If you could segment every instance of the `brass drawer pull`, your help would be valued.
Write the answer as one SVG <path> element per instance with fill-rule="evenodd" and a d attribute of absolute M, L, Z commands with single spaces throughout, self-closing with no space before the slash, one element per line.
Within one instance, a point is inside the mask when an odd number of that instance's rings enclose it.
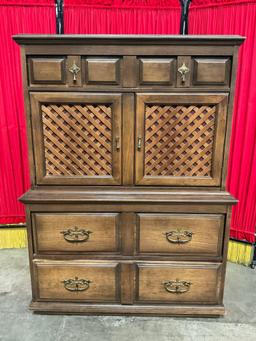
<path fill-rule="evenodd" d="M 186 80 L 186 75 L 190 70 L 185 64 L 184 62 L 181 67 L 178 68 L 178 72 L 180 73 L 181 77 L 181 81 L 184 83 Z"/>
<path fill-rule="evenodd" d="M 171 280 L 163 282 L 164 287 L 167 292 L 172 293 L 181 294 L 186 292 L 189 290 L 192 283 L 188 281 L 183 280 L 179 280 L 177 279 L 175 280 Z"/>
<path fill-rule="evenodd" d="M 189 242 L 193 239 L 192 238 L 193 233 L 189 231 L 182 231 L 178 229 L 179 230 L 174 231 L 170 231 L 165 233 L 166 238 L 168 242 L 173 243 L 180 244 L 184 244 Z"/>
<path fill-rule="evenodd" d="M 64 288 L 69 291 L 75 292 L 76 291 L 84 291 L 88 289 L 91 282 L 90 280 L 84 279 L 78 279 L 78 277 L 73 278 L 75 279 L 67 279 L 61 282 L 62 283 L 64 284 Z"/>
<path fill-rule="evenodd" d="M 73 64 L 69 70 L 73 75 L 73 82 L 76 82 L 77 78 L 77 74 L 79 73 L 80 69 L 76 64 L 74 60 Z"/>
<path fill-rule="evenodd" d="M 83 229 L 79 229 L 79 228 L 75 226 L 73 229 L 70 229 L 62 231 L 59 233 L 63 234 L 64 238 L 67 242 L 73 243 L 86 242 L 89 238 L 89 236 L 92 232 L 88 230 Z"/>
<path fill-rule="evenodd" d="M 142 138 L 140 135 L 138 138 L 137 148 L 140 152 L 141 149 L 142 143 Z"/>

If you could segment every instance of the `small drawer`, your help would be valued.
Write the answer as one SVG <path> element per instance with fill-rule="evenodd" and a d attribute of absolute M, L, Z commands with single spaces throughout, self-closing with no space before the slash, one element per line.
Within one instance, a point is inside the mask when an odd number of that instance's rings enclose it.
<path fill-rule="evenodd" d="M 96 57 L 91 57 L 83 59 L 83 70 L 85 70 L 85 74 L 84 76 L 85 80 L 85 84 L 90 85 L 120 85 L 121 77 L 121 70 L 122 60 L 121 58 L 109 57 L 104 58 Z"/>
<path fill-rule="evenodd" d="M 193 80 L 192 78 L 193 85 L 213 85 L 211 86 L 218 85 L 229 86 L 230 82 L 230 74 L 231 62 L 229 58 L 207 58 L 209 57 L 202 58 L 198 57 L 192 59 L 193 63 Z"/>
<path fill-rule="evenodd" d="M 175 81 L 175 77 L 176 59 L 174 58 L 139 58 L 139 81 L 140 85 L 153 85 L 151 86 L 157 85 L 164 86 L 162 85 L 170 86 L 174 86 Z"/>
<path fill-rule="evenodd" d="M 193 263 L 188 264 L 182 263 L 144 263 L 138 264 L 137 279 L 137 300 L 140 302 L 163 303 L 169 304 L 174 303 L 217 304 L 219 299 L 219 293 L 221 270 L 221 264 Z"/>
<path fill-rule="evenodd" d="M 35 240 L 36 252 L 56 252 L 60 253 L 81 252 L 118 252 L 119 248 L 119 213 L 89 213 L 83 214 L 67 213 L 63 214 L 57 213 L 35 213 L 32 218 L 34 230 Z"/>
<path fill-rule="evenodd" d="M 46 261 L 36 261 L 34 265 L 38 281 L 37 294 L 39 299 L 44 300 L 73 301 L 79 301 L 88 302 L 92 301 L 97 302 L 115 302 L 119 301 L 118 276 L 118 264 L 113 262 L 107 262 L 101 261 L 97 262 L 71 261 Z"/>
<path fill-rule="evenodd" d="M 62 57 L 42 58 L 36 57 L 34 58 L 30 58 L 28 62 L 29 66 L 29 79 L 31 84 L 66 84 L 66 57 Z"/>
<path fill-rule="evenodd" d="M 224 224 L 224 215 L 216 214 L 211 215 L 209 214 L 138 214 L 137 224 L 138 232 L 138 253 L 149 253 L 181 255 L 221 256 Z"/>

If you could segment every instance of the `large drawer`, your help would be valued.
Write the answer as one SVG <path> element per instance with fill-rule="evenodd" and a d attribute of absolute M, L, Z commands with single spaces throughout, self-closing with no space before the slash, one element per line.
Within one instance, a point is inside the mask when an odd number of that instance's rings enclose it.
<path fill-rule="evenodd" d="M 138 214 L 137 224 L 138 234 L 138 246 L 137 244 L 138 253 L 169 254 L 186 255 L 186 254 L 206 256 L 220 256 L 222 252 L 222 247 L 224 223 L 224 215 L 218 214 Z"/>
<path fill-rule="evenodd" d="M 136 285 L 137 289 L 136 296 L 137 301 L 142 302 L 150 302 L 170 304 L 171 302 L 178 303 L 217 304 L 219 300 L 220 281 L 221 271 L 221 264 L 205 263 L 177 263 L 155 262 L 153 263 L 144 263 L 138 264 Z"/>
<path fill-rule="evenodd" d="M 119 213 L 70 213 L 66 213 L 34 213 L 32 216 L 32 222 L 34 230 L 34 240 L 36 252 L 57 252 L 61 253 L 80 252 L 119 252 Z"/>
<path fill-rule="evenodd" d="M 38 280 L 37 281 L 37 295 L 40 300 L 73 301 L 80 301 L 87 302 L 91 301 L 98 302 L 117 302 L 119 299 L 118 276 L 118 264 L 114 262 L 106 262 L 64 261 L 35 261 L 35 269 Z"/>

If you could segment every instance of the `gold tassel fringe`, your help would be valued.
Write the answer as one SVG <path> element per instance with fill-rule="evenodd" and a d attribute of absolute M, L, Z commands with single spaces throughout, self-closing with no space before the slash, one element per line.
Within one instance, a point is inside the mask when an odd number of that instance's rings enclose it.
<path fill-rule="evenodd" d="M 229 241 L 228 250 L 228 261 L 235 263 L 240 264 L 247 266 L 249 266 L 252 262 L 254 248 L 252 245 L 241 242 L 231 240 Z"/>
<path fill-rule="evenodd" d="M 1 228 L 0 231 L 0 249 L 11 248 L 23 248 L 27 247 L 27 232 L 25 228 Z"/>

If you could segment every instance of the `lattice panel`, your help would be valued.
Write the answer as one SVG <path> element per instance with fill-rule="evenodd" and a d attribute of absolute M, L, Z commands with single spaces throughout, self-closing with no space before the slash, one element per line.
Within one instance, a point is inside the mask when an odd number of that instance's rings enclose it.
<path fill-rule="evenodd" d="M 101 176 L 112 175 L 112 140 L 111 107 L 107 105 L 75 104 L 45 104 L 41 106 L 42 114 L 46 175 L 71 176 Z"/>
<path fill-rule="evenodd" d="M 212 105 L 191 105 L 187 106 L 181 105 L 146 105 L 145 112 L 146 117 L 145 134 L 145 176 L 152 176 L 201 177 L 211 176 L 214 135 L 214 131 L 216 112 L 216 106 Z"/>

